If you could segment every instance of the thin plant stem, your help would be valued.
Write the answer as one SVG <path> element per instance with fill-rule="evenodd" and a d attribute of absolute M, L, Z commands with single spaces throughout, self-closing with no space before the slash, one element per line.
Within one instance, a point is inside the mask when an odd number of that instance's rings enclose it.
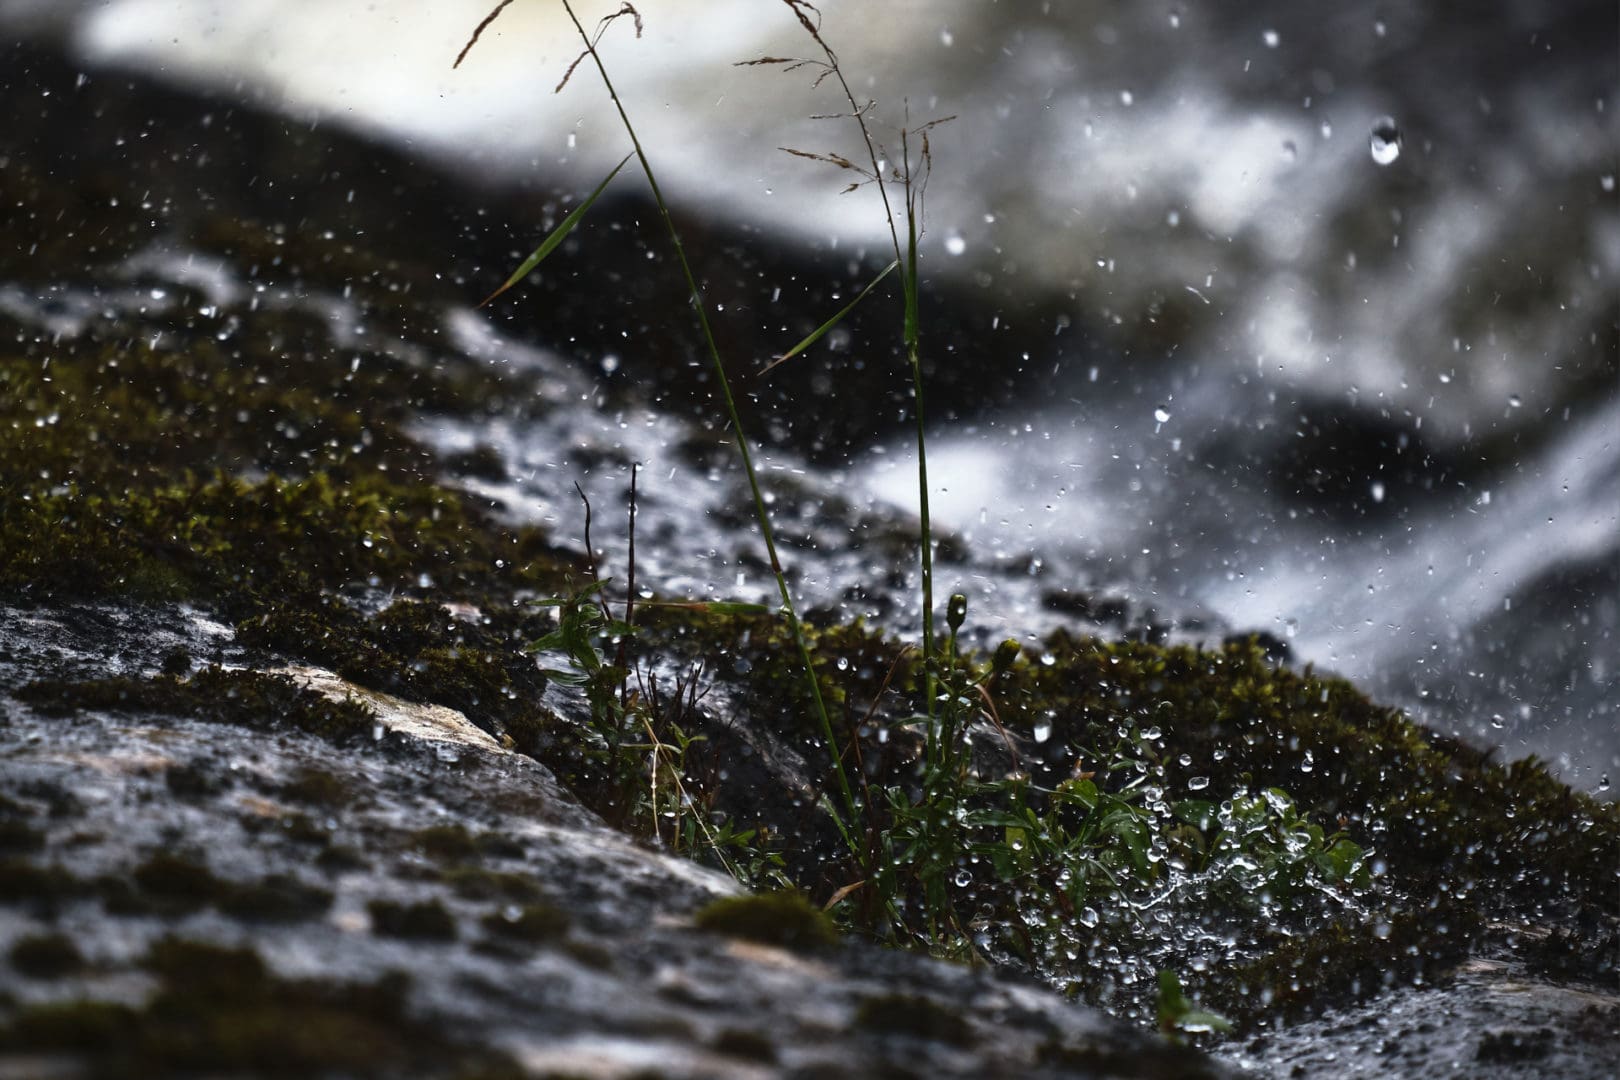
<path fill-rule="evenodd" d="M 803 665 L 846 814 L 854 816 L 857 804 L 840 759 L 838 744 L 820 688 L 808 648 L 777 551 L 774 535 L 747 439 L 697 280 L 688 261 L 683 243 L 640 140 L 593 41 L 578 18 L 569 0 L 562 2 L 600 76 L 634 148 L 684 276 L 707 350 L 713 365 L 751 491 L 757 517 L 786 620 Z"/>
<path fill-rule="evenodd" d="M 802 0 L 783 0 L 827 59 L 827 68 L 842 90 L 862 137 L 883 207 L 896 260 L 904 266 L 903 278 L 904 310 L 904 339 L 908 364 L 912 375 L 918 455 L 919 513 L 919 545 L 921 580 L 924 697 L 927 714 L 932 718 L 935 710 L 933 596 L 932 540 L 927 471 L 926 432 L 922 372 L 920 362 L 920 320 L 918 306 L 917 251 L 919 209 L 912 185 L 907 134 L 902 128 L 902 165 L 906 197 L 905 206 L 908 229 L 907 247 L 903 253 L 894 212 L 875 143 L 862 109 L 844 75 L 836 54 L 823 37 Z"/>

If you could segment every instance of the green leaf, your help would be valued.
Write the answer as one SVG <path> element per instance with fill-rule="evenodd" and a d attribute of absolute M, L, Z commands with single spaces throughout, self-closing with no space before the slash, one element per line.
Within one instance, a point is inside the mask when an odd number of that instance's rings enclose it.
<path fill-rule="evenodd" d="M 1204 800 L 1188 800 L 1178 801 L 1172 808 L 1175 817 L 1194 826 L 1200 830 L 1209 830 L 1217 821 L 1217 808 L 1214 803 Z"/>
<path fill-rule="evenodd" d="M 758 374 L 763 375 L 782 363 L 803 352 L 814 344 L 848 315 L 884 278 L 898 266 L 898 260 L 890 262 L 857 297 L 809 335 L 760 371 Z"/>
<path fill-rule="evenodd" d="M 1098 803 L 1099 793 L 1095 784 L 1090 779 L 1070 779 L 1059 784 L 1054 793 L 1064 798 L 1077 802 L 1087 810 L 1094 809 Z"/>
<path fill-rule="evenodd" d="M 549 255 L 558 247 L 579 222 L 583 215 L 602 194 L 608 185 L 634 154 L 627 154 L 587 198 L 576 207 L 552 230 L 535 250 L 500 287 L 482 302 L 479 307 L 486 306 L 527 276 Z"/>

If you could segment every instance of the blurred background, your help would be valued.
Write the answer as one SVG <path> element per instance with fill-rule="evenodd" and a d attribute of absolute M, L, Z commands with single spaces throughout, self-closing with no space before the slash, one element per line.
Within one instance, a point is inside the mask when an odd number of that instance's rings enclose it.
<path fill-rule="evenodd" d="M 932 359 L 983 383 L 987 408 L 942 410 L 935 434 L 936 515 L 977 548 L 1050 581 L 1068 577 L 1287 642 L 1294 659 L 1337 671 L 1449 733 L 1551 759 L 1576 786 L 1604 792 L 1620 767 L 1620 197 L 1616 194 L 1620 16 L 1612 2 L 1144 3 L 826 0 L 822 27 L 893 154 L 901 126 L 954 116 L 931 132 L 924 276 L 971 307 L 973 332 L 935 341 Z M 481 180 L 589 189 L 628 148 L 592 70 L 552 92 L 579 49 L 559 2 L 517 0 L 455 72 L 450 64 L 492 0 L 406 5 L 360 0 L 0 0 L 3 33 L 58 40 L 86 65 L 118 65 L 276 109 L 299 122 L 351 126 Z M 756 232 L 759 247 L 802 245 L 879 266 L 887 228 L 871 188 L 841 195 L 847 174 L 778 152 L 779 147 L 857 155 L 849 125 L 810 117 L 848 107 L 809 71 L 732 64 L 813 52 L 788 7 L 774 0 L 644 0 L 641 40 L 626 17 L 610 30 L 603 47 L 672 198 L 689 215 Z M 907 443 L 886 437 L 835 447 L 834 465 L 861 497 L 915 506 Z M 1024 633 L 1030 613 L 981 603 L 973 617 L 1005 632 Z M 618 3 L 578 3 L 587 26 Z M 834 356 L 863 347 L 848 335 L 831 340 Z"/>

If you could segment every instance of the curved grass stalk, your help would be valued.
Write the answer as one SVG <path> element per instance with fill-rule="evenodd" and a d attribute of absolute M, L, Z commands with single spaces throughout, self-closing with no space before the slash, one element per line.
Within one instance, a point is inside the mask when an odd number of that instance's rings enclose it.
<path fill-rule="evenodd" d="M 561 2 L 584 47 L 580 58 L 590 57 L 630 139 L 683 274 L 707 352 L 711 360 L 747 478 L 758 522 L 781 600 L 781 608 L 805 671 L 813 702 L 839 789 L 844 813 L 853 819 L 858 808 L 844 768 L 836 736 L 816 677 L 808 647 L 777 550 L 774 533 L 736 401 L 711 326 L 701 290 L 692 271 L 679 230 L 675 224 L 648 157 L 596 46 L 602 29 L 594 39 L 582 25 L 569 0 Z M 623 14 L 635 18 L 639 37 L 640 17 L 632 5 L 624 2 L 619 11 L 603 20 L 601 28 Z M 512 0 L 505 0 L 475 30 L 474 40 Z M 844 820 L 834 811 L 840 833 L 848 837 Z M 561 89 L 575 69 L 572 65 L 557 88 Z M 852 846 L 851 850 L 859 860 L 861 852 Z"/>

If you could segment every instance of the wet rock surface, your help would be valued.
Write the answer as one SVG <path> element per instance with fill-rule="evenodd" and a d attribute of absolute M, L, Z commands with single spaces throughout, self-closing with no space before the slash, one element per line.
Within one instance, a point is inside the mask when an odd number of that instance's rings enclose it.
<path fill-rule="evenodd" d="M 626 840 L 566 794 L 543 767 L 470 729 L 403 733 L 404 721 L 378 710 L 373 731 L 334 743 L 268 715 L 259 730 L 153 710 L 87 709 L 64 715 L 21 705 L 10 694 L 45 671 L 158 672 L 167 649 L 232 652 L 195 614 L 173 609 L 6 610 L 0 613 L 0 690 L 4 698 L 0 953 L 7 954 L 0 1059 L 8 1075 L 165 1075 L 189 1070 L 346 1075 L 750 1077 L 860 1075 L 1222 1076 L 1224 1069 L 1020 980 L 855 943 L 763 944 L 693 918 L 737 889 L 730 879 Z"/>

